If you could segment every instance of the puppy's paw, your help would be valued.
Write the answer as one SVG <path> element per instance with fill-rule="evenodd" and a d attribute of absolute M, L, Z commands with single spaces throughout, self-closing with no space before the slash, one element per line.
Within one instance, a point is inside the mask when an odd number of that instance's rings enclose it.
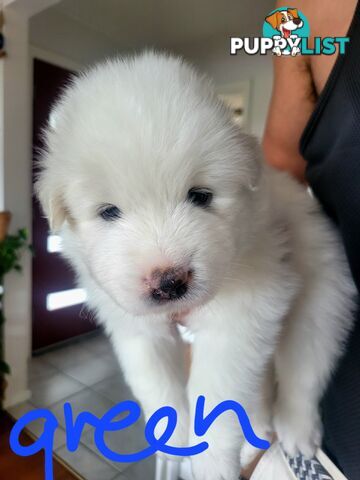
<path fill-rule="evenodd" d="M 206 451 L 191 458 L 192 468 L 192 472 L 195 480 L 238 480 L 240 471 L 240 463 L 237 461 L 231 461 L 227 455 L 223 455 L 222 452 L 210 452 Z"/>
<path fill-rule="evenodd" d="M 320 417 L 317 411 L 312 414 L 306 413 L 298 409 L 281 409 L 277 408 L 274 417 L 274 426 L 277 436 L 285 451 L 288 455 L 293 456 L 300 453 L 309 459 L 313 457 L 317 448 L 321 444 L 322 432 Z"/>

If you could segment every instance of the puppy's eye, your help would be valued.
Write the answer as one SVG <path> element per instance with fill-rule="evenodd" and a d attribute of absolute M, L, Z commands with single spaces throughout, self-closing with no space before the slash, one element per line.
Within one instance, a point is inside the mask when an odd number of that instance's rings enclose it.
<path fill-rule="evenodd" d="M 190 202 L 197 206 L 204 207 L 202 208 L 208 207 L 211 203 L 213 198 L 213 194 L 209 189 L 205 188 L 193 187 L 195 188 L 190 189 L 187 197 Z"/>
<path fill-rule="evenodd" d="M 98 210 L 98 212 L 99 216 L 103 218 L 106 221 L 113 221 L 117 219 L 121 218 L 121 212 L 119 208 L 114 205 L 109 204 L 105 204 L 101 206 L 100 206 Z"/>

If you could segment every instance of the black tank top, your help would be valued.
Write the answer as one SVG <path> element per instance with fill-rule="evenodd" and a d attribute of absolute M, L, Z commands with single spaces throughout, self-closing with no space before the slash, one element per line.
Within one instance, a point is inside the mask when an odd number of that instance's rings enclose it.
<path fill-rule="evenodd" d="M 300 150 L 307 163 L 306 176 L 311 187 L 326 212 L 338 227 L 344 243 L 348 260 L 359 293 L 360 291 L 360 2 L 359 0 L 349 32 L 350 42 L 347 47 L 346 54 L 339 56 L 301 139 Z M 360 308 L 357 309 L 355 326 L 348 343 L 345 355 L 340 362 L 322 402 L 324 429 L 324 448 L 328 454 L 350 480 L 360 480 Z"/>

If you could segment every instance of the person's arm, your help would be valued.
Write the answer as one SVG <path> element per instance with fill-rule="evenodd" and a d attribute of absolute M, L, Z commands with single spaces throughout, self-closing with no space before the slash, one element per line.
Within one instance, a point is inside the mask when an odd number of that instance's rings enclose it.
<path fill-rule="evenodd" d="M 295 57 L 274 57 L 274 82 L 272 96 L 263 141 L 263 148 L 266 161 L 275 168 L 287 171 L 301 181 L 305 180 L 305 161 L 299 151 L 299 140 L 314 108 L 316 97 L 308 57 L 302 55 Z"/>

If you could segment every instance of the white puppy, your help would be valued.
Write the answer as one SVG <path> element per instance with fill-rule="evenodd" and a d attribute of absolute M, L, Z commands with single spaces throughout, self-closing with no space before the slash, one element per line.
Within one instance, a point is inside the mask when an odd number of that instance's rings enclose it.
<path fill-rule="evenodd" d="M 64 253 L 77 272 L 79 284 L 87 289 L 89 302 L 109 335 L 129 383 L 148 416 L 161 406 L 170 405 L 177 409 L 180 422 L 170 444 L 179 445 L 199 443 L 193 432 L 194 405 L 199 395 L 205 395 L 207 412 L 223 400 L 232 399 L 245 406 L 258 436 L 267 435 L 273 426 L 286 449 L 292 453 L 299 449 L 309 456 L 321 439 L 318 404 L 350 328 L 353 289 L 343 251 L 334 229 L 304 188 L 287 176 L 263 166 L 259 149 L 254 141 L 239 131 L 232 120 L 230 112 L 216 96 L 209 82 L 178 58 L 150 52 L 135 57 L 108 61 L 79 76 L 64 92 L 53 113 L 54 126 L 48 126 L 37 191 L 52 229 L 61 231 L 64 241 Z M 236 418 L 229 413 L 218 419 L 205 436 L 210 445 L 209 450 L 191 459 L 196 480 L 232 480 L 238 478 L 242 437 Z M 187 383 L 183 367 L 182 344 L 173 320 L 181 316 L 195 334 L 190 377 Z M 274 369 L 277 389 L 272 376 L 269 371 Z"/>

